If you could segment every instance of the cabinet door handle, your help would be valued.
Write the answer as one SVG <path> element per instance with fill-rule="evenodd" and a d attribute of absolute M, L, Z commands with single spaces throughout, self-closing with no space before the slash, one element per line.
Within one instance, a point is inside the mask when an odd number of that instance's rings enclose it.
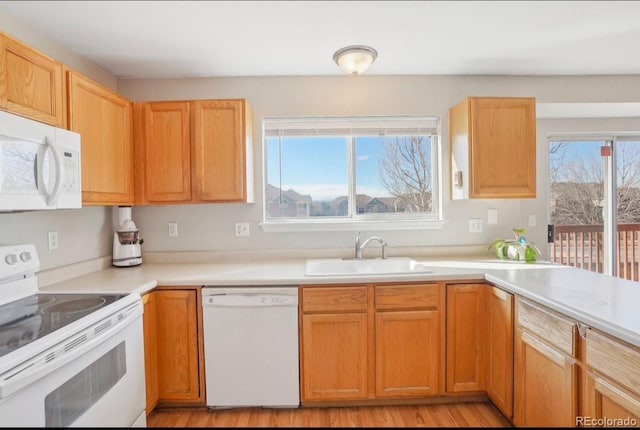
<path fill-rule="evenodd" d="M 586 334 L 589 327 L 585 324 L 580 322 L 577 322 L 576 325 L 578 334 L 582 339 L 586 339 Z"/>

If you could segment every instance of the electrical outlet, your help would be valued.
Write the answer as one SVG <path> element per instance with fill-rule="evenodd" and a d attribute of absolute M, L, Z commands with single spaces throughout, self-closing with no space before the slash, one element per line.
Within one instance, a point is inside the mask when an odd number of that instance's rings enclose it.
<path fill-rule="evenodd" d="M 536 227 L 536 215 L 529 215 L 528 218 L 528 226 L 531 227 Z"/>
<path fill-rule="evenodd" d="M 474 233 L 478 233 L 482 232 L 482 219 L 469 219 L 469 232 Z"/>
<path fill-rule="evenodd" d="M 48 232 L 48 249 L 50 250 L 57 249 L 58 247 L 58 233 L 54 231 L 50 232 Z"/>
<path fill-rule="evenodd" d="M 235 226 L 235 236 L 238 237 L 247 237 L 250 235 L 249 230 L 249 223 L 236 223 Z"/>
<path fill-rule="evenodd" d="M 489 224 L 498 224 L 498 210 L 496 209 L 488 209 L 487 222 Z"/>
<path fill-rule="evenodd" d="M 168 231 L 169 237 L 177 237 L 178 235 L 178 227 L 177 222 L 169 222 L 168 225 Z"/>

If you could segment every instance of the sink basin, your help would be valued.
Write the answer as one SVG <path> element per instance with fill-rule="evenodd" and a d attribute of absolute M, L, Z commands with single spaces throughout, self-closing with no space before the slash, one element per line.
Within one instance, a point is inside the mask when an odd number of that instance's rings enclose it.
<path fill-rule="evenodd" d="M 311 259 L 306 261 L 305 276 L 339 276 L 372 275 L 406 274 L 421 273 L 430 273 L 432 270 L 418 262 L 408 257 L 391 257 L 384 259 L 377 258 L 373 259 Z"/>

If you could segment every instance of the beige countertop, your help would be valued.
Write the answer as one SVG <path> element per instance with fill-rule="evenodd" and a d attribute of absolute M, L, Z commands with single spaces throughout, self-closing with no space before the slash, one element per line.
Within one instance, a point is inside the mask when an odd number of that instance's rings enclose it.
<path fill-rule="evenodd" d="M 601 330 L 640 347 L 640 283 L 573 268 L 545 263 L 530 264 L 506 261 L 474 259 L 416 259 L 429 268 L 430 272 L 397 275 L 345 276 L 305 276 L 306 260 L 276 260 L 232 263 L 144 263 L 140 266 L 123 268 L 111 267 L 53 283 L 40 289 L 44 292 L 67 292 L 144 293 L 158 286 L 273 286 L 354 283 L 476 280 L 483 279 L 516 294 L 529 298 L 558 311 L 587 325 Z"/>

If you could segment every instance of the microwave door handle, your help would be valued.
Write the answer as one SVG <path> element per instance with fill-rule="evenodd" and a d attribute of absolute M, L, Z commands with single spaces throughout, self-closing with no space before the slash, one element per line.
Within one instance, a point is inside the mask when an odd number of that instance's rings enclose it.
<path fill-rule="evenodd" d="M 45 136 L 45 143 L 50 150 L 55 164 L 55 178 L 54 185 L 51 192 L 47 194 L 47 205 L 52 206 L 56 205 L 60 194 L 61 189 L 62 177 L 62 161 L 57 147 L 52 140 Z M 42 169 L 44 164 L 45 163 L 41 163 Z M 44 174 L 41 170 L 40 175 Z"/>

